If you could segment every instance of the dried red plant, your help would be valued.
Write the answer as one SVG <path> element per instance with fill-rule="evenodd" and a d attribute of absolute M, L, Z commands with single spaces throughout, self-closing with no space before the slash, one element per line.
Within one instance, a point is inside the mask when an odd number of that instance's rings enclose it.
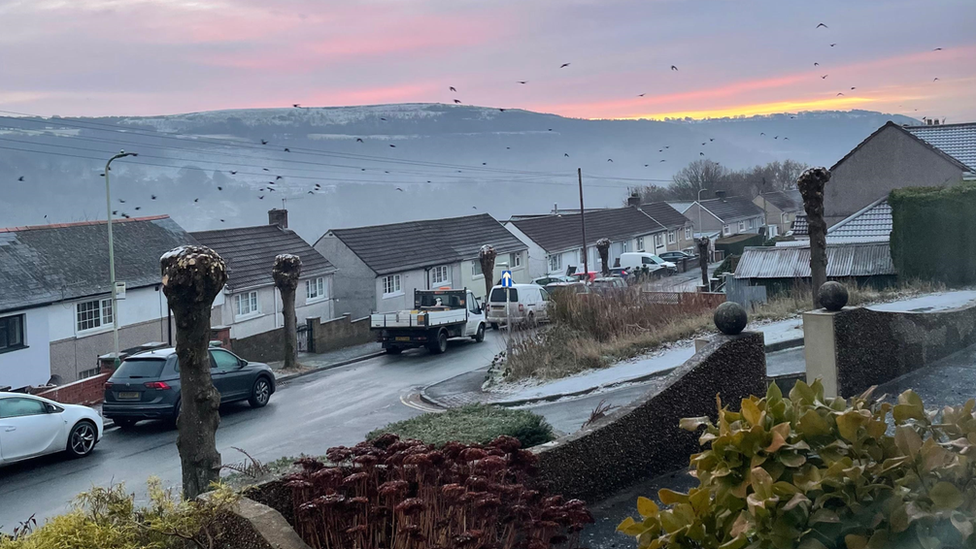
<path fill-rule="evenodd" d="M 439 449 L 416 440 L 401 440 L 393 435 L 385 435 L 373 441 L 328 450 L 329 465 L 306 457 L 297 463 L 303 469 L 285 480 L 291 490 L 296 520 L 296 530 L 313 549 L 418 549 L 425 548 L 498 549 L 577 548 L 578 532 L 593 519 L 582 501 L 547 495 L 532 488 L 536 459 L 533 453 L 521 449 L 518 440 L 504 435 L 487 445 L 448 444 Z"/>

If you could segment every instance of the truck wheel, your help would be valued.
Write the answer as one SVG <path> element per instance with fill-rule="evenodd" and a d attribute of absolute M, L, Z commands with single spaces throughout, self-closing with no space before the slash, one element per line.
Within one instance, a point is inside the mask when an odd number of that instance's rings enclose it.
<path fill-rule="evenodd" d="M 448 339 L 446 331 L 442 330 L 438 332 L 435 340 L 430 343 L 428 349 L 433 354 L 440 354 L 444 353 L 447 349 L 447 339 Z"/>
<path fill-rule="evenodd" d="M 386 353 L 386 354 L 393 355 L 397 355 L 401 354 L 403 349 L 399 347 L 389 347 L 385 349 Z"/>
<path fill-rule="evenodd" d="M 483 323 L 479 325 L 478 330 L 473 338 L 475 342 L 483 342 L 485 337 L 485 326 Z"/>
<path fill-rule="evenodd" d="M 491 325 L 492 330 L 496 330 L 495 331 L 499 330 L 499 324 L 495 322 L 492 322 Z"/>

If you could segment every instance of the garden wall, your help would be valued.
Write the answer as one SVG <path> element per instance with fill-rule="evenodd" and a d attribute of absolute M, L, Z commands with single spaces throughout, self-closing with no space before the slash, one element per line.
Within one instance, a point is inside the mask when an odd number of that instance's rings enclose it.
<path fill-rule="evenodd" d="M 317 318 L 307 319 L 312 335 L 312 352 L 321 353 L 342 348 L 371 342 L 376 340 L 376 335 L 370 332 L 370 326 L 369 317 L 352 320 L 350 314 L 346 314 L 341 317 L 324 321 Z"/>
<path fill-rule="evenodd" d="M 64 404 L 74 404 L 91 405 L 101 403 L 104 398 L 104 385 L 111 375 L 111 371 L 80 380 L 36 394 L 38 396 Z"/>
<path fill-rule="evenodd" d="M 248 337 L 230 340 L 230 349 L 237 355 L 246 360 L 256 362 L 271 362 L 281 360 L 284 355 L 284 342 L 285 336 L 283 327 L 264 332 Z"/>
<path fill-rule="evenodd" d="M 766 367 L 763 333 L 747 332 L 736 336 L 716 335 L 690 359 L 670 373 L 659 388 L 580 431 L 536 448 L 540 461 L 540 473 L 552 492 L 595 502 L 639 481 L 688 466 L 690 455 L 700 451 L 697 434 L 682 430 L 677 426 L 681 417 L 716 416 L 716 395 L 721 395 L 722 401 L 731 408 L 738 409 L 739 401 L 750 394 L 763 395 L 766 390 Z"/>

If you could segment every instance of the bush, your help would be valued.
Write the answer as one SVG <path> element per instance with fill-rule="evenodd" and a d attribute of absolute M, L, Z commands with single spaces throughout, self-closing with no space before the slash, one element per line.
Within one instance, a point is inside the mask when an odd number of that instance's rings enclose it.
<path fill-rule="evenodd" d="M 871 390 L 849 401 L 842 398 L 825 399 L 819 380 L 810 385 L 798 381 L 786 399 L 774 383 L 763 400 L 753 397 L 741 400 L 741 412 L 732 412 L 719 405 L 717 426 L 706 417 L 682 419 L 680 425 L 690 431 L 706 426 L 699 442 L 708 448 L 690 459 L 700 486 L 683 494 L 661 489 L 658 499 L 669 508 L 662 510 L 647 497 L 637 500 L 641 521 L 628 518 L 617 529 L 636 538 L 641 548 L 793 548 L 810 549 L 951 548 L 976 547 L 976 420 L 974 399 L 959 408 L 947 407 L 940 412 L 926 412 L 920 398 L 911 390 L 899 395 L 896 404 L 871 400 Z"/>
<path fill-rule="evenodd" d="M 578 500 L 565 501 L 559 496 L 550 497 L 528 485 L 534 478 L 536 455 L 520 448 L 519 442 L 511 437 L 500 437 L 487 446 L 450 443 L 440 448 L 388 434 L 350 448 L 331 448 L 326 454 L 335 467 L 312 459 L 301 460 L 303 471 L 286 479 L 292 494 L 296 530 L 313 549 L 353 547 L 398 549 L 425 548 L 513 549 L 518 548 L 546 549 L 555 545 L 569 549 L 575 546 L 578 533 L 592 519 L 583 502 Z"/>
<path fill-rule="evenodd" d="M 952 285 L 962 285 L 976 283 L 976 222 L 972 214 L 976 206 L 976 184 L 967 183 L 945 188 L 906 188 L 893 190 L 890 194 L 888 201 L 892 209 L 893 228 L 890 241 L 892 260 L 900 277 L 942 282 Z"/>
<path fill-rule="evenodd" d="M 137 507 L 134 502 L 134 495 L 126 493 L 122 484 L 114 485 L 107 488 L 95 487 L 76 498 L 74 507 L 69 513 L 55 517 L 40 527 L 7 539 L 0 535 L 0 549 L 182 549 L 189 546 L 209 549 L 220 537 L 219 517 L 237 502 L 237 496 L 227 488 L 220 488 L 207 500 L 184 501 L 168 490 L 162 489 L 159 479 L 149 479 L 149 504 L 145 507 Z"/>
<path fill-rule="evenodd" d="M 391 433 L 407 439 L 415 439 L 427 444 L 441 446 L 452 441 L 464 443 L 485 444 L 502 435 L 514 437 L 526 448 L 547 442 L 554 438 L 552 428 L 543 417 L 526 410 L 515 410 L 486 405 L 474 404 L 440 413 L 428 413 L 406 420 L 393 423 L 369 433 L 366 438 L 373 441 L 386 433 Z"/>

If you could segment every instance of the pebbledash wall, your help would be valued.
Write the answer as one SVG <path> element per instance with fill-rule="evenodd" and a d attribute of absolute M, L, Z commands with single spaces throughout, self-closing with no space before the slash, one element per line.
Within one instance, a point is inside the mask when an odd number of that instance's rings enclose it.
<path fill-rule="evenodd" d="M 803 320 L 808 380 L 822 378 L 826 394 L 849 397 L 860 393 L 872 386 L 886 382 L 924 366 L 976 343 L 976 305 L 959 309 L 929 312 L 901 312 L 879 311 L 863 308 L 846 308 L 838 312 L 816 311 L 804 313 Z"/>

